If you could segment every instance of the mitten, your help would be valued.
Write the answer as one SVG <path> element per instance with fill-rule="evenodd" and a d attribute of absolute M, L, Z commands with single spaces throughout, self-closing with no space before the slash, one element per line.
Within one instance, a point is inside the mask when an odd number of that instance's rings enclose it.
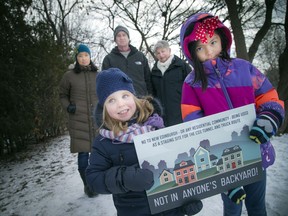
<path fill-rule="evenodd" d="M 258 118 L 256 119 L 250 132 L 250 139 L 259 144 L 265 143 L 269 141 L 272 136 L 276 134 L 277 131 L 281 124 L 281 120 L 280 113 L 279 115 L 276 111 L 270 110 L 272 111 L 265 111 L 261 112 Z"/>
<path fill-rule="evenodd" d="M 246 193 L 242 187 L 237 187 L 239 188 L 235 188 L 228 191 L 227 195 L 234 203 L 238 204 L 243 200 L 246 198 Z"/>
<path fill-rule="evenodd" d="M 75 113 L 76 109 L 76 105 L 72 103 L 71 102 L 67 108 L 67 112 L 73 114 Z"/>
<path fill-rule="evenodd" d="M 108 190 L 113 194 L 118 194 L 127 193 L 129 190 L 124 187 L 123 182 L 122 174 L 126 167 L 120 166 L 114 166 L 107 170 L 105 174 L 105 184 Z"/>
<path fill-rule="evenodd" d="M 203 204 L 201 200 L 196 200 L 198 201 L 193 201 L 190 203 L 186 204 L 182 206 L 182 210 L 184 214 L 190 216 L 190 215 L 194 215 L 200 212 L 203 206 Z"/>
<path fill-rule="evenodd" d="M 162 118 L 163 117 L 161 117 L 157 114 L 156 113 L 154 114 L 148 118 L 146 122 L 145 121 L 143 125 L 148 125 L 153 126 L 159 129 L 162 128 L 164 128 L 164 122 Z"/>
<path fill-rule="evenodd" d="M 274 164 L 276 156 L 275 150 L 272 144 L 270 143 L 272 142 L 269 142 L 265 143 L 260 145 L 260 146 L 262 161 L 262 167 L 265 169 Z"/>
<path fill-rule="evenodd" d="M 84 187 L 84 191 L 86 195 L 90 198 L 97 196 L 97 193 L 95 193 L 90 189 L 88 185 L 85 185 Z"/>
<path fill-rule="evenodd" d="M 135 165 L 130 166 L 126 167 L 126 169 L 122 171 L 123 184 L 125 188 L 131 191 L 142 191 L 150 189 L 153 186 L 154 182 L 153 172 L 147 169 L 143 169 L 139 168 L 139 166 L 135 164 Z"/>

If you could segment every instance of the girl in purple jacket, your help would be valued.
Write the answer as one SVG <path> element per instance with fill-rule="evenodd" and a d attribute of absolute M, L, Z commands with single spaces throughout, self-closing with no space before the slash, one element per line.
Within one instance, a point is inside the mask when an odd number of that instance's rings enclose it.
<path fill-rule="evenodd" d="M 241 59 L 234 58 L 230 58 L 229 53 L 232 41 L 231 32 L 218 18 L 207 13 L 198 13 L 190 17 L 181 27 L 180 38 L 181 47 L 184 54 L 194 69 L 186 78 L 183 85 L 181 104 L 182 117 L 184 121 L 192 120 L 249 104 L 255 103 L 257 117 L 253 126 L 250 132 L 250 138 L 260 145 L 262 156 L 263 170 L 274 163 L 275 157 L 275 153 L 273 147 L 269 141 L 271 136 L 275 135 L 278 129 L 282 124 L 284 116 L 284 102 L 278 99 L 278 94 L 269 81 L 262 73 L 249 62 Z M 242 207 L 242 201 L 245 197 L 245 204 L 249 215 L 259 215 L 263 216 L 267 215 L 265 203 L 266 179 L 266 173 L 264 170 L 264 175 L 262 180 L 245 186 L 242 188 L 233 189 L 221 194 L 224 205 L 224 215 L 241 215 Z"/>

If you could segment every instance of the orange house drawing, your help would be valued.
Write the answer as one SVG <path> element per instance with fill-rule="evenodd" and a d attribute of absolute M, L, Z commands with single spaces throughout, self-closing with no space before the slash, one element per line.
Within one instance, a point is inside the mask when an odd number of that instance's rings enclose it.
<path fill-rule="evenodd" d="M 173 170 L 176 183 L 180 186 L 183 185 L 197 181 L 197 177 L 194 163 L 190 160 L 186 160 L 188 161 L 181 161 L 180 163 L 176 164 L 175 165 L 174 170 Z"/>

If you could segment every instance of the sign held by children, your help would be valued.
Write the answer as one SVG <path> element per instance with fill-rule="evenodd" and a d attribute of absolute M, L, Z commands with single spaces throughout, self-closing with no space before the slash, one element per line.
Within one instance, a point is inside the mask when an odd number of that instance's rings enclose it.
<path fill-rule="evenodd" d="M 151 170 L 154 175 L 154 185 L 150 189 L 146 191 L 152 215 L 169 209 L 175 208 L 193 200 L 200 200 L 237 187 L 253 183 L 261 179 L 262 173 L 262 163 L 259 145 L 249 139 L 249 132 L 256 117 L 254 104 L 250 104 L 245 106 L 176 125 L 140 135 L 134 138 L 136 151 L 141 168 Z"/>

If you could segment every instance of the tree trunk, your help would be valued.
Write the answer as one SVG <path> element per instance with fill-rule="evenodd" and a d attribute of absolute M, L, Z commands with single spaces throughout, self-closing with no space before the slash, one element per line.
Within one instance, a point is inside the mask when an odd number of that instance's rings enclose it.
<path fill-rule="evenodd" d="M 265 36 L 269 30 L 271 26 L 272 15 L 274 7 L 276 0 L 265 0 L 266 10 L 265 19 L 264 23 L 260 29 L 257 33 L 254 39 L 252 44 L 249 49 L 249 53 L 248 54 L 250 63 L 251 62 L 253 62 L 253 60 L 260 44 Z"/>
<path fill-rule="evenodd" d="M 288 58 L 288 4 L 286 4 L 286 12 L 284 28 L 285 28 L 285 34 L 286 46 L 282 54 L 280 55 L 279 60 L 279 75 L 278 92 L 280 99 L 284 101 L 286 116 L 285 114 L 285 119 L 284 123 L 279 132 L 282 133 L 288 133 L 288 84 L 287 86 L 288 80 L 288 66 L 287 62 Z"/>
<path fill-rule="evenodd" d="M 236 0 L 225 0 L 228 10 L 228 12 L 230 17 L 232 30 L 233 30 L 234 39 L 235 43 L 236 51 L 237 58 L 243 58 L 241 59 L 249 60 L 248 54 L 247 52 L 245 38 L 242 27 L 241 22 L 237 9 L 237 5 Z"/>

